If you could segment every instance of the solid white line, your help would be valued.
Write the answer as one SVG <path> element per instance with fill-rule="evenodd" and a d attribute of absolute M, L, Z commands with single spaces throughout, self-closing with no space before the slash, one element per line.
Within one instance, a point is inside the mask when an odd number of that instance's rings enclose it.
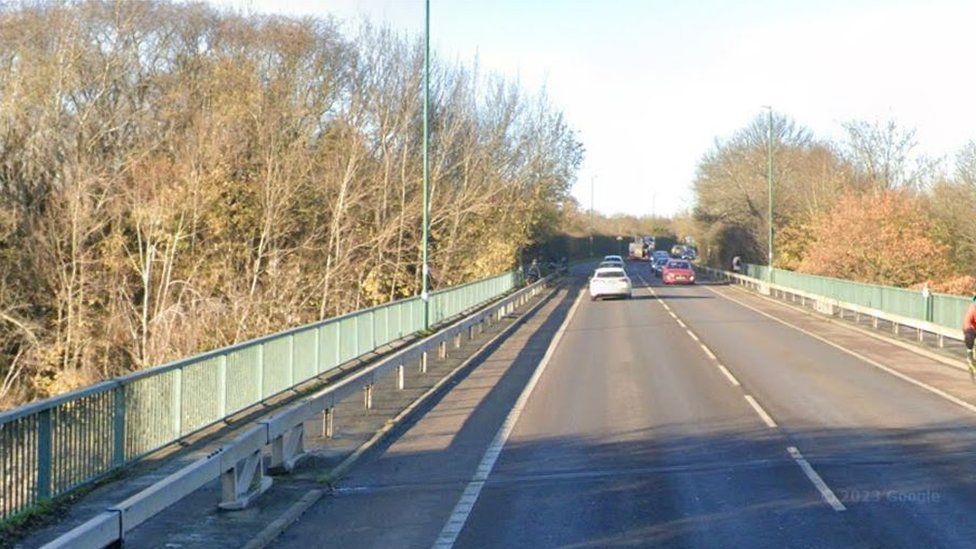
<path fill-rule="evenodd" d="M 807 461 L 795 446 L 791 446 L 787 449 L 790 455 L 798 464 L 826 501 L 834 510 L 838 512 L 846 510 L 846 508 L 829 487 Z"/>
<path fill-rule="evenodd" d="M 716 363 L 716 365 L 719 369 L 729 380 L 734 386 L 740 386 L 740 383 L 733 375 L 724 365 L 720 363 Z"/>
<path fill-rule="evenodd" d="M 976 405 L 971 404 L 941 390 L 888 367 L 870 358 L 831 341 L 821 336 L 763 311 L 732 297 L 708 288 L 712 292 L 719 296 L 734 302 L 757 313 L 796 330 L 859 359 L 872 366 L 905 381 L 930 392 L 971 412 L 976 413 Z"/>
<path fill-rule="evenodd" d="M 749 403 L 756 412 L 769 428 L 775 428 L 778 426 L 775 422 L 771 417 L 759 404 L 751 395 L 744 395 L 745 400 Z"/>
<path fill-rule="evenodd" d="M 484 485 L 533 390 L 544 372 L 586 292 L 581 290 L 579 295 L 562 323 L 555 333 L 544 355 L 537 366 L 535 371 L 502 424 L 482 458 L 475 473 L 465 489 L 433 546 L 439 549 L 445 549 L 453 547 L 477 500 Z"/>

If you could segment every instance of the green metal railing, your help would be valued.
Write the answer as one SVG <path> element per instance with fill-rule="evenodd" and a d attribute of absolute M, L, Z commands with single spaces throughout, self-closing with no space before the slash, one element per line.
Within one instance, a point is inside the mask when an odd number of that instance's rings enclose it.
<path fill-rule="evenodd" d="M 124 465 L 332 369 L 424 328 L 424 304 L 418 296 L 378 306 L 190 357 L 16 409 L 0 414 L 0 522 L 45 500 L 65 494 Z M 432 326 L 505 294 L 517 285 L 517 273 L 510 272 L 494 277 L 434 292 L 430 296 L 430 321 Z"/>
<path fill-rule="evenodd" d="M 840 279 L 806 274 L 780 269 L 770 269 L 766 266 L 746 264 L 745 275 L 782 286 L 905 317 L 929 322 L 950 329 L 958 329 L 961 324 L 962 317 L 970 301 L 968 298 L 944 294 L 930 293 L 926 298 L 921 291 L 895 287 L 863 283 Z"/>

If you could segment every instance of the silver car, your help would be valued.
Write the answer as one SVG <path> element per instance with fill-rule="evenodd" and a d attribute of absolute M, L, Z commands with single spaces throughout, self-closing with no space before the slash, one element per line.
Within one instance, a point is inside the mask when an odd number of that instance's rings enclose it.
<path fill-rule="evenodd" d="M 632 295 L 632 284 L 624 269 L 617 267 L 603 267 L 596 270 L 591 278 L 589 282 L 589 293 L 592 301 L 602 297 L 621 297 L 629 299 Z"/>

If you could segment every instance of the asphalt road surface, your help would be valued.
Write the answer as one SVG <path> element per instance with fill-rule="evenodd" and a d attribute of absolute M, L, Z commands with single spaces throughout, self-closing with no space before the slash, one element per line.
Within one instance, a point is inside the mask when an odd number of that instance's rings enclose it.
<path fill-rule="evenodd" d="M 627 265 L 635 284 L 634 299 L 592 302 L 578 293 L 585 281 L 585 270 L 577 270 L 576 283 L 395 440 L 369 457 L 274 543 L 281 547 L 603 547 L 608 546 L 755 547 L 968 547 L 976 544 L 976 488 L 973 483 L 976 414 L 736 301 L 739 291 L 721 286 L 662 287 L 645 264 Z"/>

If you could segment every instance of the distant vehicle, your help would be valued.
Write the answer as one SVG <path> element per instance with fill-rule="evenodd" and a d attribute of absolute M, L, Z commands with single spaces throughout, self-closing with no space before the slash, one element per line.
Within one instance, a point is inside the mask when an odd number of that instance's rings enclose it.
<path fill-rule="evenodd" d="M 653 252 L 655 248 L 655 236 L 636 236 L 628 247 L 628 259 L 633 260 L 637 260 L 650 261 Z"/>
<path fill-rule="evenodd" d="M 623 263 L 623 260 L 624 261 L 622 257 L 618 255 L 606 255 L 603 259 L 603 261 L 617 261 Z"/>
<path fill-rule="evenodd" d="M 679 244 L 671 248 L 671 257 L 686 260 L 693 260 L 697 258 L 697 250 L 692 246 Z"/>
<path fill-rule="evenodd" d="M 662 277 L 662 271 L 665 266 L 671 260 L 666 256 L 664 257 L 656 257 L 652 264 L 652 268 L 656 277 Z M 665 251 L 665 256 L 667 253 Z"/>
<path fill-rule="evenodd" d="M 602 297 L 621 297 L 629 299 L 632 295 L 632 284 L 624 269 L 616 267 L 597 268 L 589 283 L 589 293 L 592 301 Z"/>
<path fill-rule="evenodd" d="M 662 250 L 657 250 L 653 252 L 653 256 L 654 260 L 662 258 L 666 260 L 669 259 L 670 255 L 669 255 L 668 251 Z"/>
<path fill-rule="evenodd" d="M 690 262 L 686 260 L 670 260 L 664 267 L 662 271 L 662 279 L 665 284 L 695 284 L 695 274 Z"/>
<path fill-rule="evenodd" d="M 621 261 L 614 260 L 612 261 L 603 261 L 598 265 L 597 269 L 606 268 L 612 268 L 623 269 L 625 264 Z"/>

